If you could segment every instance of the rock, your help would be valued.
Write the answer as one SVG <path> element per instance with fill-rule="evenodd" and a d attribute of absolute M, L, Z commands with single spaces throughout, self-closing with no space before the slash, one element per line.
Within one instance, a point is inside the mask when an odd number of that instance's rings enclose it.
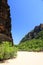
<path fill-rule="evenodd" d="M 3 41 L 9 41 L 13 42 L 11 31 L 11 21 L 10 12 L 10 8 L 7 2 L 7 0 L 0 0 L 0 41 L 3 40 L 1 41 L 5 40 Z"/>
<path fill-rule="evenodd" d="M 26 35 L 25 36 L 21 41 L 22 42 L 27 41 L 25 40 L 30 40 L 36 37 L 36 36 L 39 32 L 43 30 L 43 24 L 38 25 L 40 26 L 35 26 L 35 28 L 30 32 Z"/>

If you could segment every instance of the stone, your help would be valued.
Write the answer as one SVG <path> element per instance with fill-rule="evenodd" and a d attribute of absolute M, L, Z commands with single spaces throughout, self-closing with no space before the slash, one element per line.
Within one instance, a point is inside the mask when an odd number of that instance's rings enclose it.
<path fill-rule="evenodd" d="M 9 41 L 13 42 L 11 31 L 11 21 L 10 12 L 10 8 L 7 2 L 9 0 L 0 0 L 0 42 L 1 40 L 4 41 Z"/>
<path fill-rule="evenodd" d="M 38 25 L 40 26 L 35 26 L 35 28 L 30 32 L 26 35 L 25 36 L 21 41 L 22 42 L 33 39 L 34 38 L 35 38 L 38 33 L 43 30 L 43 24 Z"/>

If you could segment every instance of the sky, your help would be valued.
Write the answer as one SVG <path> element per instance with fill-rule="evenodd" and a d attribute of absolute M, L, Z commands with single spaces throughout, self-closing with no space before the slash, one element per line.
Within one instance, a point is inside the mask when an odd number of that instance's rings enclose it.
<path fill-rule="evenodd" d="M 18 44 L 23 37 L 30 31 L 34 29 L 34 27 L 40 24 L 41 23 L 43 23 L 43 1 L 41 0 L 8 0 L 8 3 L 10 7 L 11 21 L 12 26 L 12 30 L 11 30 L 14 43 L 14 44 Z"/>

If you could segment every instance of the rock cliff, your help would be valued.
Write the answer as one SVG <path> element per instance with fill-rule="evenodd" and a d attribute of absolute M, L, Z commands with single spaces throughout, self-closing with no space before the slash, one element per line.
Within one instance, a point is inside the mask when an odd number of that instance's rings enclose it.
<path fill-rule="evenodd" d="M 9 0 L 0 0 L 0 42 L 1 40 L 4 41 L 9 41 L 13 42 L 11 31 L 11 21 L 10 12 L 10 8 L 7 2 Z"/>
<path fill-rule="evenodd" d="M 27 41 L 25 40 L 30 40 L 36 37 L 36 36 L 39 32 L 43 30 L 43 24 L 38 25 L 40 26 L 35 26 L 35 28 L 30 32 L 26 35 L 25 36 L 21 41 L 22 42 Z"/>

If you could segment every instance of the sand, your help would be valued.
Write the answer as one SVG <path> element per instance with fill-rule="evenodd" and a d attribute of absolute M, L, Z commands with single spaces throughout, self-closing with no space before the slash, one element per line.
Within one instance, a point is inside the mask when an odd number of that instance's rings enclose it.
<path fill-rule="evenodd" d="M 0 65 L 43 65 L 43 52 L 28 52 L 24 51 L 20 51 L 17 53 L 17 57 L 12 59 L 6 60 L 5 63 L 0 63 Z"/>

